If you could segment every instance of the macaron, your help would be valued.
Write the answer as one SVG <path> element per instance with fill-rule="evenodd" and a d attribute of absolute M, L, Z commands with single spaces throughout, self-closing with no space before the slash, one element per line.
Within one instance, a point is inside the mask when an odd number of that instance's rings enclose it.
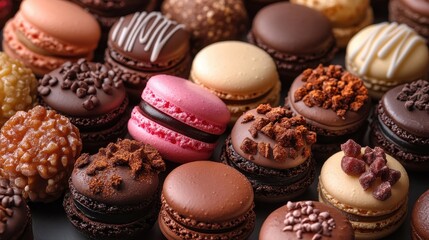
<path fill-rule="evenodd" d="M 243 114 L 237 121 L 232 129 L 231 133 L 225 141 L 225 145 L 221 154 L 221 161 L 226 164 L 242 172 L 248 179 L 252 185 L 255 195 L 255 200 L 263 202 L 283 202 L 294 198 L 304 193 L 307 188 L 312 184 L 315 176 L 315 167 L 314 162 L 311 157 L 311 146 L 316 140 L 316 134 L 306 128 L 306 122 L 301 116 L 293 117 L 292 112 L 280 107 L 272 107 L 267 104 L 261 105 Z"/>
<path fill-rule="evenodd" d="M 418 35 L 414 30 L 403 24 L 382 22 L 378 24 L 371 25 L 363 29 L 352 38 L 347 46 L 345 62 L 348 71 L 362 78 L 368 90 L 371 97 L 379 100 L 386 91 L 396 86 L 407 82 L 411 82 L 425 77 L 427 73 L 427 69 L 429 62 L 429 53 L 424 38 Z"/>
<path fill-rule="evenodd" d="M 230 167 L 220 163 L 208 161 L 196 161 L 179 166 L 169 173 L 165 180 L 162 191 L 161 200 L 162 204 L 160 213 L 158 219 L 159 227 L 162 233 L 166 238 L 171 240 L 190 239 L 234 239 L 243 240 L 248 238 L 254 229 L 256 216 L 254 211 L 253 194 L 251 185 L 241 173 Z"/>
<path fill-rule="evenodd" d="M 225 102 L 231 114 L 231 125 L 246 111 L 255 108 L 260 104 L 268 103 L 274 106 L 279 104 L 281 85 L 274 61 L 268 54 L 259 48 L 247 43 L 235 41 L 224 41 L 209 45 L 199 52 L 195 57 L 192 64 L 190 79 L 197 84 L 202 86 L 212 92 Z"/>
<path fill-rule="evenodd" d="M 169 75 L 157 75 L 150 78 L 144 90 L 141 95 L 141 102 L 132 109 L 131 118 L 128 122 L 128 132 L 135 139 L 152 145 L 158 150 L 165 160 L 181 163 L 204 159 L 209 159 L 216 147 L 218 138 L 223 134 L 230 120 L 230 114 L 225 104 L 217 97 L 203 88 L 187 80 Z"/>
<path fill-rule="evenodd" d="M 393 22 L 401 23 L 405 24 L 414 29 L 417 33 L 425 38 L 427 43 L 429 39 L 429 28 L 428 24 L 429 18 L 429 4 L 427 1 L 415 0 L 391 0 L 389 3 L 389 20 Z"/>
<path fill-rule="evenodd" d="M 168 19 L 159 12 L 137 12 L 121 18 L 114 24 L 109 34 L 108 43 L 108 47 L 105 52 L 105 62 L 114 68 L 121 71 L 121 77 L 125 84 L 127 90 L 133 103 L 137 104 L 140 100 L 140 95 L 148 80 L 152 76 L 159 74 L 167 74 L 185 78 L 189 77 L 189 71 L 191 63 L 189 41 L 190 37 L 189 33 L 185 31 L 184 26 Z"/>
<path fill-rule="evenodd" d="M 23 198 L 20 190 L 16 188 L 10 186 L 10 182 L 4 178 L 0 178 L 0 200 L 2 203 L 0 209 L 0 213 L 2 217 L 0 220 L 0 239 L 5 240 L 12 240 L 16 239 L 23 240 L 33 240 L 32 221 L 30 210 L 27 204 Z"/>
<path fill-rule="evenodd" d="M 79 128 L 83 144 L 83 148 L 84 152 L 97 152 L 99 148 L 107 145 L 108 143 L 113 142 L 119 137 L 123 137 L 126 132 L 126 125 L 128 118 L 126 111 L 128 104 L 128 100 L 124 86 L 118 72 L 100 63 L 87 62 L 84 58 L 75 63 L 67 62 L 58 68 L 43 77 L 39 81 L 38 93 L 40 97 L 40 104 L 61 114 L 69 118 L 74 125 Z"/>
<path fill-rule="evenodd" d="M 413 240 L 424 239 L 429 239 L 429 223 L 427 219 L 429 215 L 429 190 L 427 190 L 420 196 L 414 204 L 413 207 L 411 215 L 411 235 Z"/>
<path fill-rule="evenodd" d="M 158 214 L 160 203 L 159 197 L 161 184 L 158 173 L 165 170 L 165 164 L 157 150 L 150 146 L 133 140 L 125 139 L 110 144 L 105 148 L 101 148 L 99 152 L 93 155 L 84 153 L 77 159 L 72 175 L 69 181 L 70 192 L 65 196 L 63 204 L 68 218 L 74 227 L 92 239 L 135 239 L 144 235 L 152 226 L 156 220 Z"/>
<path fill-rule="evenodd" d="M 368 147 L 364 148 L 352 140 L 348 140 L 346 143 L 341 145 L 342 151 L 333 155 L 323 164 L 320 175 L 318 188 L 319 194 L 319 201 L 330 205 L 340 210 L 350 221 L 353 227 L 356 239 L 377 239 L 385 237 L 397 230 L 404 221 L 406 217 L 409 186 L 409 179 L 407 173 L 400 163 L 381 149 L 377 147 L 373 149 Z"/>
<path fill-rule="evenodd" d="M 330 21 L 332 25 L 333 31 L 338 47 L 345 48 L 352 36 L 368 25 L 372 24 L 373 20 L 373 11 L 370 4 L 370 0 L 356 0 L 352 1 L 346 0 L 322 1 L 316 0 L 291 0 L 292 3 L 303 5 L 317 10 L 324 14 Z"/>
<path fill-rule="evenodd" d="M 307 69 L 294 80 L 285 101 L 285 107 L 291 110 L 294 114 L 303 116 L 307 123 L 309 129 L 317 133 L 317 141 L 312 147 L 313 156 L 318 161 L 323 162 L 330 156 L 340 150 L 339 145 L 343 142 L 350 138 L 362 143 L 366 131 L 367 121 L 371 108 L 371 102 L 368 95 L 368 92 L 361 79 L 348 72 L 338 65 L 334 65 L 324 66 L 320 65 L 316 68 L 312 69 Z"/>
<path fill-rule="evenodd" d="M 222 1 L 202 0 L 197 1 L 193 0 L 164 0 L 162 4 L 162 13 L 164 14 L 170 19 L 184 25 L 186 30 L 191 33 L 191 38 L 192 54 L 194 55 L 200 50 L 206 46 L 219 41 L 241 39 L 247 28 L 248 18 L 246 10 L 242 0 L 226 0 Z"/>
<path fill-rule="evenodd" d="M 407 169 L 417 171 L 429 171 L 429 122 L 427 121 L 429 118 L 429 82 L 425 80 L 420 80 L 405 84 L 396 87 L 390 90 L 385 94 L 377 105 L 371 126 L 370 139 L 371 143 L 382 148 L 391 155 L 401 162 Z"/>
<path fill-rule="evenodd" d="M 75 4 L 62 0 L 53 0 L 49 1 L 41 0 L 25 0 L 20 6 L 19 10 L 13 18 L 8 22 L 3 30 L 3 40 L 2 45 L 5 52 L 12 57 L 20 60 L 38 76 L 42 76 L 59 67 L 64 63 L 68 61 L 74 62 L 81 58 L 89 60 L 93 59 L 93 52 L 96 48 L 100 37 L 100 28 L 96 20 L 88 13 Z"/>
<path fill-rule="evenodd" d="M 349 221 L 344 214 L 330 205 L 314 201 L 306 201 L 290 202 L 272 212 L 263 222 L 259 235 L 259 240 L 281 240 L 288 239 L 292 240 L 296 239 L 313 240 L 327 239 L 336 240 L 354 240 L 354 231 Z"/>
<path fill-rule="evenodd" d="M 25 111 L 31 109 L 36 103 L 37 85 L 37 81 L 34 75 L 30 69 L 24 66 L 22 62 L 16 59 L 10 57 L 4 53 L 0 51 L 0 87 L 0 104 L 1 108 L 0 115 L 0 126 L 1 126 L 18 111 L 22 110 Z"/>
<path fill-rule="evenodd" d="M 276 64 L 283 82 L 288 84 L 305 69 L 315 67 L 320 64 L 327 64 L 332 61 L 337 50 L 335 40 L 329 19 L 316 10 L 305 6 L 283 2 L 270 4 L 259 11 L 253 20 L 252 26 L 248 36 L 248 41 L 263 49 L 271 55 Z"/>

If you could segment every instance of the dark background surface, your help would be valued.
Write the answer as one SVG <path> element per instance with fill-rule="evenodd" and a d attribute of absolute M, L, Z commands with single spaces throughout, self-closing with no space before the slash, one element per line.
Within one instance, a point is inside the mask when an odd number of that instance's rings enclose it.
<path fill-rule="evenodd" d="M 47 204 L 37 203 L 30 203 L 30 206 L 33 219 L 33 226 L 34 236 L 36 240 L 74 240 L 89 239 L 80 233 L 69 223 L 62 206 L 62 198 L 52 203 Z M 410 210 L 404 223 L 397 231 L 385 239 L 411 239 L 410 230 L 410 212 L 416 200 L 425 190 L 429 189 L 429 177 L 424 173 L 408 172 L 410 180 L 410 189 L 408 203 L 408 209 Z M 257 219 L 255 229 L 250 238 L 252 240 L 258 239 L 259 230 L 266 217 L 274 210 L 284 204 L 276 204 L 256 203 L 256 211 Z M 317 200 L 317 189 L 318 177 L 322 163 L 318 163 L 316 179 L 308 190 L 301 196 L 294 200 Z M 142 236 L 140 239 L 164 239 L 162 236 L 156 223 L 150 232 L 146 236 Z M 375 11 L 377 22 L 387 19 L 386 16 L 386 8 L 376 9 Z M 334 63 L 344 65 L 344 51 L 340 51 L 336 56 Z M 227 132 L 220 141 L 220 143 L 213 157 L 213 160 L 218 160 L 221 146 L 223 145 L 223 141 L 227 135 Z M 281 104 L 287 91 L 283 90 Z"/>

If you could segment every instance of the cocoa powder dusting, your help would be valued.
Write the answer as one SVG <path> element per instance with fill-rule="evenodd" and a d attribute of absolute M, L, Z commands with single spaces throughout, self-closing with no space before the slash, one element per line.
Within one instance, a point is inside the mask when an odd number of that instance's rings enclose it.
<path fill-rule="evenodd" d="M 302 74 L 302 81 L 306 83 L 294 92 L 294 102 L 303 101 L 306 106 L 311 107 L 317 106 L 326 109 L 331 109 L 336 112 L 337 116 L 344 118 L 347 111 L 350 110 L 356 112 L 364 105 L 368 98 L 368 92 L 361 79 L 351 74 L 338 65 L 330 65 L 326 67 L 319 65 L 316 69 L 306 69 Z"/>

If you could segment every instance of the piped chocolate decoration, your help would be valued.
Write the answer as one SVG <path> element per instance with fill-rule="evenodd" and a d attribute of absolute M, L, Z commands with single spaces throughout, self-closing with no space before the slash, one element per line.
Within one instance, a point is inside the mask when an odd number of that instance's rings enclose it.
<path fill-rule="evenodd" d="M 285 216 L 284 223 L 285 227 L 281 230 L 286 231 L 291 231 L 296 232 L 297 239 L 303 239 L 302 234 L 307 233 L 314 233 L 312 240 L 320 240 L 323 236 L 328 237 L 332 236 L 332 231 L 336 226 L 335 220 L 330 216 L 329 212 L 322 212 L 314 206 L 313 201 L 303 201 L 294 203 L 289 201 L 286 205 L 288 209 L 288 211 Z"/>
<path fill-rule="evenodd" d="M 377 186 L 374 187 L 372 194 L 374 198 L 383 201 L 387 200 L 391 195 L 391 187 L 401 178 L 401 172 L 390 168 L 386 165 L 387 163 L 386 155 L 383 149 L 376 147 L 373 149 L 366 147 L 363 154 L 360 152 L 361 146 L 352 140 L 350 139 L 345 143 L 340 145 L 345 155 L 341 161 L 341 167 L 346 174 L 354 176 L 359 176 L 359 181 L 362 187 L 365 191 L 372 187 L 376 181 L 377 177 L 381 179 L 381 183 Z M 356 150 L 359 149 L 359 152 Z"/>
<path fill-rule="evenodd" d="M 265 157 L 273 156 L 274 161 L 283 162 L 289 158 L 295 158 L 306 144 L 310 145 L 316 142 L 316 134 L 306 128 L 306 122 L 302 116 L 292 116 L 292 112 L 286 109 L 279 107 L 272 108 L 269 104 L 261 104 L 256 108 L 257 113 L 264 116 L 255 116 L 247 112 L 241 124 L 251 122 L 251 127 L 248 129 L 254 139 L 258 138 L 258 134 L 263 134 L 272 139 L 276 142 L 273 147 L 270 143 L 262 142 L 257 143 L 249 138 L 245 138 L 240 145 L 241 150 L 245 153 L 251 155 L 259 154 Z M 310 152 L 308 151 L 304 151 L 304 157 L 310 157 Z"/>
<path fill-rule="evenodd" d="M 97 91 L 102 91 L 106 94 L 111 95 L 113 91 L 113 88 L 120 88 L 123 84 L 120 71 L 116 69 L 114 70 L 100 63 L 95 63 L 87 62 L 86 59 L 80 59 L 75 63 L 67 62 L 62 65 L 60 72 L 62 79 L 60 80 L 54 76 L 47 74 L 39 81 L 38 94 L 45 97 L 51 93 L 51 88 L 59 84 L 63 90 L 69 90 L 74 92 L 78 98 L 85 99 L 81 105 L 87 110 L 91 110 L 98 106 L 100 102 L 97 96 Z"/>
<path fill-rule="evenodd" d="M 115 191 L 119 191 L 123 182 L 122 178 L 118 175 L 114 173 L 117 168 L 127 167 L 128 168 L 133 179 L 138 180 L 144 177 L 147 173 L 164 171 L 166 167 L 165 164 L 157 150 L 151 146 L 134 140 L 124 139 L 115 143 L 111 143 L 105 148 L 101 148 L 97 154 L 91 156 L 85 153 L 80 156 L 76 161 L 75 166 L 80 169 L 86 168 L 85 171 L 86 175 L 90 176 L 89 189 L 95 194 L 104 194 L 108 195 Z"/>
<path fill-rule="evenodd" d="M 407 110 L 412 111 L 416 109 L 419 110 L 426 110 L 429 114 L 429 81 L 423 80 L 418 80 L 411 83 L 407 83 L 398 94 L 397 97 L 398 100 L 405 102 L 405 106 Z"/>
<path fill-rule="evenodd" d="M 16 188 L 12 188 L 9 184 L 9 181 L 5 179 L 0 179 L 0 230 L 0 234 L 2 234 L 6 231 L 8 218 L 12 218 L 14 213 L 13 208 L 19 207 L 22 203 L 23 205 L 23 201 L 20 190 Z"/>
<path fill-rule="evenodd" d="M 320 65 L 314 69 L 309 68 L 304 71 L 301 79 L 305 84 L 294 92 L 294 102 L 303 101 L 306 106 L 311 107 L 315 106 L 324 108 L 325 109 L 331 109 L 336 112 L 337 116 L 344 118 L 347 111 L 350 110 L 356 112 L 364 105 L 368 98 L 368 92 L 361 79 L 344 70 L 340 65 L 329 65 L 327 68 Z"/>

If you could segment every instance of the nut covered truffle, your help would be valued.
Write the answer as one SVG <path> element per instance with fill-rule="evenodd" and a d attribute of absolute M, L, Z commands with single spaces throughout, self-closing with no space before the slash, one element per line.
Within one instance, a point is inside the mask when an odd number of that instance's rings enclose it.
<path fill-rule="evenodd" d="M 35 201 L 47 202 L 55 200 L 63 193 L 67 186 L 67 181 L 72 171 L 75 160 L 79 155 L 82 147 L 79 130 L 75 126 L 70 123 L 69 119 L 51 110 L 47 110 L 39 105 L 27 112 L 20 111 L 7 121 L 1 130 L 0 135 L 0 150 L 1 154 L 0 159 L 1 175 L 10 180 L 12 184 L 22 191 L 22 195 L 26 198 Z"/>

